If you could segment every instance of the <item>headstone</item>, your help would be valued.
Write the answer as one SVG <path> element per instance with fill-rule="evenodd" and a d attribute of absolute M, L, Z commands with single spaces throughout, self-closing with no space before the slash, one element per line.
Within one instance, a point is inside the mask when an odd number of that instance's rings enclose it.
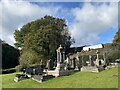
<path fill-rule="evenodd" d="M 48 60 L 47 63 L 46 67 L 49 71 L 50 69 L 50 60 Z"/>
<path fill-rule="evenodd" d="M 33 69 L 29 67 L 25 69 L 25 73 L 31 75 L 33 74 Z"/>
<path fill-rule="evenodd" d="M 18 82 L 24 79 L 29 78 L 24 74 L 16 74 L 15 78 L 14 76 L 14 81 L 17 82 Z"/>
<path fill-rule="evenodd" d="M 32 79 L 38 82 L 42 83 L 43 79 L 43 75 L 33 75 Z"/>
<path fill-rule="evenodd" d="M 40 65 L 38 66 L 35 68 L 34 67 L 35 73 L 33 74 L 38 75 L 42 75 L 43 73 L 43 69 Z"/>

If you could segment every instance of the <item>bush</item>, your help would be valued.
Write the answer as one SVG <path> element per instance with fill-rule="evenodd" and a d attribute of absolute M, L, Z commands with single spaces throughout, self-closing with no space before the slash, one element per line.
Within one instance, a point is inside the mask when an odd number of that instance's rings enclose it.
<path fill-rule="evenodd" d="M 19 65 L 15 67 L 17 72 L 22 71 L 23 68 L 25 68 L 21 65 Z"/>
<path fill-rule="evenodd" d="M 107 60 L 110 62 L 115 62 L 115 60 L 120 58 L 120 50 L 116 49 L 112 50 L 111 52 L 107 53 L 106 57 L 106 61 Z"/>
<path fill-rule="evenodd" d="M 22 52 L 22 53 L 19 60 L 20 65 L 24 66 L 22 67 L 27 67 L 31 66 L 35 64 L 42 65 L 43 62 L 42 61 L 40 57 L 40 55 L 37 55 L 39 54 L 32 50 L 24 50 L 24 52 Z"/>

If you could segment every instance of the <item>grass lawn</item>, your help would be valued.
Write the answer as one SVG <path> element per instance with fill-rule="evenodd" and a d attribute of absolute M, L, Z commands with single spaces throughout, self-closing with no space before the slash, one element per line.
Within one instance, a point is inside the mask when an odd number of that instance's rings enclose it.
<path fill-rule="evenodd" d="M 18 82 L 14 82 L 13 79 L 16 73 L 10 74 L 8 74 L 0 75 L 1 78 L 2 76 L 2 88 L 118 88 L 118 68 L 116 67 L 117 68 L 108 69 L 110 70 L 105 70 L 101 72 L 97 73 L 87 72 L 78 72 L 68 76 L 64 76 L 56 78 L 51 79 L 42 83 L 39 83 L 31 79 L 21 80 L 23 81 Z"/>

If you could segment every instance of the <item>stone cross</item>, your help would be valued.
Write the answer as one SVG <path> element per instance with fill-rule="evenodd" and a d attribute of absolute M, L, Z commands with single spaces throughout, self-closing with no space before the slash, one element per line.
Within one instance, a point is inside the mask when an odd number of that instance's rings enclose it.
<path fill-rule="evenodd" d="M 62 65 L 65 59 L 65 53 L 62 46 L 60 44 L 60 47 L 56 50 L 57 52 L 57 65 L 56 69 L 59 70 L 60 70 L 61 66 L 63 68 L 62 66 L 64 65 Z"/>
<path fill-rule="evenodd" d="M 65 53 L 62 46 L 60 44 L 60 47 L 56 50 L 57 52 L 57 63 L 63 63 L 65 59 Z"/>

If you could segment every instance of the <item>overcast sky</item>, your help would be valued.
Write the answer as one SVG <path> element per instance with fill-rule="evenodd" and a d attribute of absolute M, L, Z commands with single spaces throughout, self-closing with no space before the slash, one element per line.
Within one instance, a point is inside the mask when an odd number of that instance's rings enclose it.
<path fill-rule="evenodd" d="M 76 46 L 89 45 L 101 43 L 108 43 L 112 42 L 113 38 L 115 34 L 118 29 L 118 4 L 119 3 L 115 2 L 108 3 L 104 2 L 80 2 L 37 2 L 23 1 L 25 2 L 14 0 L 4 0 L 0 1 L 0 11 L 2 11 L 0 16 L 0 20 L 2 20 L 2 22 L 0 22 L 0 37 L 3 41 L 4 40 L 11 45 L 13 45 L 15 42 L 13 34 L 17 28 L 18 29 L 21 28 L 21 27 L 29 22 L 33 21 L 42 17 L 46 15 L 51 15 L 57 17 L 66 19 L 66 22 L 73 38 L 75 39 L 76 43 L 71 46 Z"/>

